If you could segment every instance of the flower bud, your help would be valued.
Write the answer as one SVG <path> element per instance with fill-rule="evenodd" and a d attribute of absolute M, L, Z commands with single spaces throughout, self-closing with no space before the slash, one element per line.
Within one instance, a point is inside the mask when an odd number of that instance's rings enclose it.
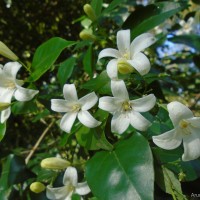
<path fill-rule="evenodd" d="M 94 10 L 90 4 L 85 4 L 83 7 L 83 9 L 86 14 L 90 20 L 95 21 L 97 18 L 95 13 Z"/>
<path fill-rule="evenodd" d="M 90 40 L 95 41 L 96 40 L 96 36 L 92 34 L 92 31 L 90 30 L 85 29 L 83 30 L 79 33 L 79 37 L 83 40 Z"/>
<path fill-rule="evenodd" d="M 9 60 L 17 61 L 19 58 L 7 47 L 4 43 L 0 41 L 0 54 L 7 58 L 11 59 Z"/>
<path fill-rule="evenodd" d="M 45 190 L 46 186 L 45 188 L 45 185 L 40 182 L 33 182 L 30 186 L 30 190 L 35 193 L 39 193 Z"/>
<path fill-rule="evenodd" d="M 125 60 L 119 60 L 117 64 L 118 71 L 122 74 L 128 74 L 134 72 L 134 68 Z"/>
<path fill-rule="evenodd" d="M 9 108 L 11 104 L 9 103 L 0 102 L 0 111 L 2 111 L 8 108 L 8 106 Z"/>
<path fill-rule="evenodd" d="M 41 167 L 47 169 L 57 170 L 61 170 L 67 168 L 69 165 L 70 167 L 70 162 L 67 161 L 61 158 L 55 157 L 50 157 L 52 158 L 47 158 L 42 160 L 41 163 Z"/>

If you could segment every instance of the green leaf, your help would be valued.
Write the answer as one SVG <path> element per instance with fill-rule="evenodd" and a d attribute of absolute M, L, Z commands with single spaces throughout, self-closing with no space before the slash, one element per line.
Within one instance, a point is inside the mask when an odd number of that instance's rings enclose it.
<path fill-rule="evenodd" d="M 119 141 L 116 145 L 115 149 L 111 152 L 104 151 L 96 153 L 86 164 L 86 178 L 89 185 L 93 193 L 98 199 L 103 200 L 108 200 L 124 199 L 128 200 L 137 199 L 153 200 L 154 175 L 153 164 L 153 160 L 151 152 L 149 145 L 147 141 L 143 136 L 137 133 L 131 137 L 123 141 Z"/>
<path fill-rule="evenodd" d="M 4 138 L 6 131 L 6 122 L 2 123 L 0 123 L 0 141 Z"/>
<path fill-rule="evenodd" d="M 110 78 L 108 76 L 106 71 L 103 71 L 102 73 L 95 78 L 90 80 L 84 84 L 83 85 L 82 87 L 85 89 L 91 90 L 99 93 L 100 94 L 111 94 L 110 82 Z"/>
<path fill-rule="evenodd" d="M 196 50 L 200 51 L 200 36 L 198 35 L 191 34 L 189 35 L 185 35 L 175 36 L 171 38 L 169 38 L 169 40 L 175 43 L 177 43 L 184 44 L 196 49 Z"/>
<path fill-rule="evenodd" d="M 91 5 L 94 10 L 97 17 L 101 14 L 102 7 L 103 1 L 101 0 L 92 0 L 91 3 Z"/>
<path fill-rule="evenodd" d="M 105 136 L 105 134 L 102 130 L 102 129 L 98 127 L 96 128 L 91 129 L 87 127 L 83 126 L 76 132 L 76 138 L 79 144 L 89 150 L 99 150 L 97 149 L 111 150 L 113 149 L 112 145 L 108 142 Z"/>
<path fill-rule="evenodd" d="M 150 30 L 163 22 L 167 19 L 183 9 L 184 7 L 185 9 L 187 5 L 186 3 L 165 1 L 166 2 L 160 2 L 143 7 L 140 7 L 131 14 L 124 23 L 123 25 L 123 29 L 131 29 L 131 34 L 132 38 L 134 38 L 139 35 Z"/>
<path fill-rule="evenodd" d="M 169 194 L 171 194 L 173 197 L 173 199 L 182 200 L 187 200 L 185 196 L 183 195 L 180 182 L 178 180 L 175 176 L 173 172 L 163 166 L 161 168 L 157 168 L 156 172 L 156 176 L 155 178 L 156 182 L 162 190 Z"/>
<path fill-rule="evenodd" d="M 83 63 L 84 68 L 85 72 L 89 74 L 90 77 L 94 76 L 93 75 L 93 71 L 92 66 L 93 68 L 92 55 L 92 45 L 90 45 L 84 56 Z"/>
<path fill-rule="evenodd" d="M 76 59 L 73 57 L 71 57 L 69 58 L 60 64 L 59 67 L 57 77 L 58 75 L 58 79 L 62 87 L 71 76 L 76 63 Z"/>
<path fill-rule="evenodd" d="M 56 60 L 61 53 L 64 49 L 75 44 L 77 44 L 73 41 L 68 41 L 58 37 L 54 37 L 47 41 L 37 48 L 33 58 L 31 72 L 32 72 L 30 77 L 29 80 L 30 81 L 35 81 L 39 79 L 47 70 L 49 70 Z"/>
<path fill-rule="evenodd" d="M 108 7 L 103 10 L 103 14 L 108 14 L 120 4 L 122 3 L 122 0 L 113 0 L 109 5 Z"/>
<path fill-rule="evenodd" d="M 12 107 L 12 110 L 13 114 L 17 115 L 20 114 L 26 114 L 36 112 L 38 111 L 38 108 L 36 103 L 35 100 L 30 100 L 32 101 L 22 102 L 15 102 Z"/>
<path fill-rule="evenodd" d="M 2 171 L 0 179 L 0 185 L 1 189 L 0 194 L 0 199 L 5 200 L 7 200 L 10 192 L 10 187 L 8 183 L 9 174 L 10 168 L 10 164 L 12 159 L 14 155 L 12 155 L 12 154 L 8 156 L 7 159 L 2 160 Z"/>

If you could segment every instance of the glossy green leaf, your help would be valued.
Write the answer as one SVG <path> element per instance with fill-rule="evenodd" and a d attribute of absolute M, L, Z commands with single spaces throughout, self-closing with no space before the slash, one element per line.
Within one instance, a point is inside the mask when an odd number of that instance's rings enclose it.
<path fill-rule="evenodd" d="M 87 127 L 83 126 L 76 132 L 76 137 L 79 144 L 89 150 L 96 150 L 101 149 L 108 150 L 112 150 L 113 147 L 112 146 L 107 140 L 105 136 L 105 134 L 102 130 L 102 129 L 98 127 L 96 128 L 91 129 Z"/>
<path fill-rule="evenodd" d="M 198 35 L 191 34 L 189 35 L 185 35 L 175 36 L 171 38 L 169 38 L 169 40 L 175 43 L 177 43 L 184 44 L 196 49 L 196 50 L 200 51 L 200 36 Z"/>
<path fill-rule="evenodd" d="M 144 7 L 140 7 L 131 14 L 124 23 L 123 26 L 124 29 L 131 29 L 131 34 L 132 38 L 133 38 L 143 33 L 148 31 L 158 25 L 165 21 L 167 19 L 175 14 L 180 11 L 188 5 L 186 3 L 165 1 L 166 2 L 159 2 Z"/>
<path fill-rule="evenodd" d="M 110 78 L 108 76 L 106 71 L 103 71 L 102 73 L 95 78 L 90 80 L 84 84 L 83 85 L 82 87 L 85 89 L 91 90 L 99 93 L 100 94 L 111 94 L 110 83 Z"/>
<path fill-rule="evenodd" d="M 153 200 L 154 176 L 153 164 L 153 160 L 151 152 L 149 145 L 147 141 L 143 136 L 137 133 L 131 137 L 123 141 L 119 141 L 116 145 L 114 150 L 110 152 L 104 151 L 96 153 L 87 163 L 86 168 L 86 178 L 89 185 L 94 195 L 100 200 L 108 200 L 124 199 L 129 200 L 138 199 Z"/>
<path fill-rule="evenodd" d="M 56 60 L 61 53 L 64 49 L 75 44 L 75 42 L 73 41 L 68 41 L 58 37 L 54 37 L 44 43 L 38 47 L 34 55 L 32 63 L 31 72 L 32 72 L 30 77 L 29 80 L 30 81 L 35 81 L 39 79 L 47 70 L 49 70 Z"/>
<path fill-rule="evenodd" d="M 62 87 L 63 87 L 63 86 L 71 76 L 76 63 L 76 59 L 73 57 L 71 57 L 69 58 L 60 64 L 59 67 L 57 77 L 58 75 L 58 79 Z"/>
<path fill-rule="evenodd" d="M 4 138 L 6 131 L 6 122 L 2 123 L 0 123 L 0 141 Z"/>
<path fill-rule="evenodd" d="M 90 45 L 84 56 L 83 63 L 84 68 L 85 72 L 89 74 L 90 77 L 94 76 L 93 75 L 93 68 L 92 70 L 93 66 L 92 58 L 93 60 L 92 56 L 92 52 L 93 48 L 92 50 L 92 45 Z"/>

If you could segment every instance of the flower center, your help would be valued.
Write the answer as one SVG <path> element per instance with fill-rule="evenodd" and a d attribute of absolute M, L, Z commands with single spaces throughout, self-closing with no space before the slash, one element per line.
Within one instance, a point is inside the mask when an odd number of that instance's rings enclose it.
<path fill-rule="evenodd" d="M 183 120 L 182 119 L 179 123 L 180 128 L 184 129 L 188 127 L 189 123 L 187 121 Z"/>
<path fill-rule="evenodd" d="M 179 127 L 181 128 L 183 132 L 182 131 L 183 135 L 190 135 L 191 133 L 191 132 L 188 128 L 190 123 L 189 123 L 185 120 L 181 120 L 179 123 Z"/>
<path fill-rule="evenodd" d="M 72 111 L 77 112 L 80 110 L 81 106 L 79 104 L 75 104 L 73 105 L 72 106 Z"/>
<path fill-rule="evenodd" d="M 130 53 L 129 52 L 125 52 L 122 57 L 126 59 L 126 60 L 130 59 Z"/>
<path fill-rule="evenodd" d="M 69 186 L 69 191 L 74 191 L 75 189 L 75 185 L 74 187 L 71 183 Z"/>
<path fill-rule="evenodd" d="M 124 111 L 128 111 L 132 110 L 132 106 L 131 106 L 130 102 L 126 101 L 124 103 L 123 101 L 122 107 Z"/>
<path fill-rule="evenodd" d="M 134 68 L 124 59 L 119 59 L 117 65 L 118 71 L 122 74 L 128 74 L 133 72 L 134 70 Z"/>
<path fill-rule="evenodd" d="M 5 83 L 5 87 L 9 88 L 7 89 L 12 89 L 16 87 L 15 83 L 12 81 L 8 81 Z"/>

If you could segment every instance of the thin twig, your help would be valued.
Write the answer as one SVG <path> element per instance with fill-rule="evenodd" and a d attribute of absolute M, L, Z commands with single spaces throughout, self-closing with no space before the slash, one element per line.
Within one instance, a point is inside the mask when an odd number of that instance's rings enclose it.
<path fill-rule="evenodd" d="M 27 165 L 30 159 L 33 155 L 36 150 L 40 144 L 42 140 L 45 136 L 48 131 L 49 131 L 53 124 L 54 124 L 55 120 L 53 120 L 49 125 L 43 132 L 33 147 L 28 155 L 25 160 L 25 162 Z"/>

